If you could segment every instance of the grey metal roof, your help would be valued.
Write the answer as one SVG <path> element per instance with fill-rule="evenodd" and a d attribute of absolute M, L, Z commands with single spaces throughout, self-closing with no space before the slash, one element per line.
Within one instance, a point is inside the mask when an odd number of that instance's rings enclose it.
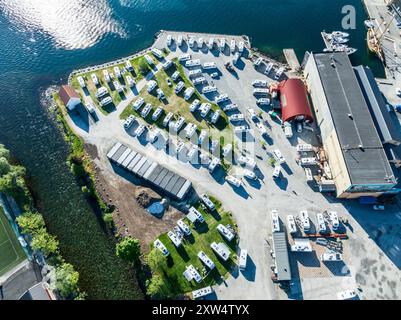
<path fill-rule="evenodd" d="M 142 178 L 168 194 L 179 199 L 183 199 L 192 186 L 191 182 L 184 178 L 142 155 L 119 143 L 117 143 L 107 154 L 109 160 Z"/>
<path fill-rule="evenodd" d="M 372 117 L 378 131 L 380 137 L 383 143 L 391 143 L 399 145 L 401 143 L 401 139 L 400 135 L 396 129 L 393 121 L 386 106 L 386 102 L 385 102 L 372 72 L 369 68 L 362 66 L 354 67 L 357 78 L 370 111 Z"/>
<path fill-rule="evenodd" d="M 43 283 L 38 283 L 25 292 L 19 299 L 20 300 L 51 300 L 48 293 L 47 292 L 44 288 L 42 284 Z"/>
<path fill-rule="evenodd" d="M 285 232 L 274 232 L 272 235 L 273 239 L 273 243 L 277 272 L 277 280 L 282 281 L 287 281 L 291 280 L 291 270 L 289 260 L 287 241 Z"/>
<path fill-rule="evenodd" d="M 380 139 L 371 116 L 350 61 L 346 53 L 335 52 L 333 53 L 317 53 L 313 54 L 324 90 L 325 95 L 328 102 L 331 115 L 337 134 L 347 168 L 351 183 L 355 185 L 373 184 L 395 184 L 395 178 L 385 153 Z"/>

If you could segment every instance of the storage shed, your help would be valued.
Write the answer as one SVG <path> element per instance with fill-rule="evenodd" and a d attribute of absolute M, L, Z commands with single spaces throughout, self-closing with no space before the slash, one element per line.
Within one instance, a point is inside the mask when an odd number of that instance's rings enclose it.
<path fill-rule="evenodd" d="M 282 118 L 284 122 L 287 121 L 297 120 L 304 121 L 313 122 L 313 117 L 310 105 L 308 100 L 307 93 L 304 83 L 301 79 L 288 79 L 281 82 L 278 88 L 280 95 L 280 99 L 282 114 Z"/>

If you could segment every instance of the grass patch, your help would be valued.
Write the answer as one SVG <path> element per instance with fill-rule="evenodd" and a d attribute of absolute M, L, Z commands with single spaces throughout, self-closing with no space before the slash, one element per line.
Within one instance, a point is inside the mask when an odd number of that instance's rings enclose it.
<path fill-rule="evenodd" d="M 222 112 L 219 121 L 214 125 L 202 118 L 198 112 L 192 113 L 189 109 L 190 104 L 196 99 L 200 100 L 203 103 L 211 103 L 213 112 L 220 109 L 218 105 L 210 102 L 202 97 L 198 91 L 195 92 L 189 101 L 185 101 L 184 96 L 184 90 L 178 95 L 175 94 L 174 89 L 176 84 L 170 79 L 174 85 L 169 88 L 167 81 L 173 73 L 177 70 L 180 72 L 181 77 L 185 84 L 185 87 L 193 87 L 193 85 L 186 76 L 182 65 L 178 63 L 178 59 L 174 59 L 175 66 L 166 71 L 162 69 L 154 75 L 154 80 L 158 83 L 158 87 L 162 89 L 166 98 L 166 103 L 161 102 L 153 92 L 149 94 L 146 87 L 141 90 L 139 94 L 145 101 L 147 103 L 151 103 L 154 110 L 159 106 L 162 106 L 166 113 L 170 112 L 174 113 L 176 118 L 182 116 L 186 119 L 186 123 L 193 123 L 198 126 L 198 130 L 207 130 L 210 138 L 212 139 L 216 139 L 225 143 L 233 143 L 234 139 L 233 131 L 229 124 L 228 118 L 224 112 Z M 131 115 L 140 116 L 140 111 L 135 111 L 130 104 L 121 114 L 120 118 L 124 120 Z M 164 130 L 166 130 L 166 128 L 162 126 L 162 116 L 157 122 L 153 122 L 149 116 L 146 120 L 149 124 L 155 125 Z M 208 116 L 210 120 L 211 111 Z"/>
<path fill-rule="evenodd" d="M 103 86 L 107 88 L 110 96 L 113 100 L 114 105 L 116 106 L 121 103 L 124 97 L 129 91 L 130 89 L 127 83 L 126 77 L 131 76 L 137 83 L 145 77 L 139 72 L 139 64 L 142 59 L 144 59 L 143 56 L 140 56 L 130 60 L 131 63 L 135 71 L 130 72 L 127 70 L 125 70 L 125 63 L 116 64 L 111 66 L 107 68 L 78 75 L 74 75 L 72 79 L 71 84 L 77 91 L 80 95 L 82 100 L 89 93 L 95 105 L 102 113 L 106 115 L 110 113 L 111 111 L 107 106 L 103 107 L 99 104 L 97 99 L 95 95 L 97 88 L 93 83 L 91 79 L 91 75 L 92 73 L 96 74 L 99 80 L 99 86 Z M 114 74 L 113 67 L 118 66 L 122 72 L 122 77 L 119 79 L 112 79 L 108 84 L 104 79 L 103 70 L 107 70 L 110 74 Z M 125 85 L 124 92 L 120 94 L 116 91 L 112 82 L 118 80 L 120 84 Z M 79 84 L 77 80 L 78 76 L 82 76 L 85 80 L 87 86 L 86 89 L 82 89 Z"/>
<path fill-rule="evenodd" d="M 53 97 L 57 107 L 57 121 L 62 127 L 64 139 L 70 147 L 70 153 L 67 160 L 71 170 L 76 177 L 85 195 L 93 199 L 97 203 L 103 214 L 112 212 L 114 208 L 107 205 L 99 195 L 95 187 L 95 175 L 92 162 L 90 158 L 86 153 L 84 149 L 84 144 L 81 138 L 78 137 L 71 129 L 65 119 L 66 113 L 66 109 L 61 100 L 58 93 L 54 93 Z"/>
<path fill-rule="evenodd" d="M 226 225 L 229 224 L 236 229 L 236 226 L 230 213 L 223 210 L 219 201 L 215 201 L 217 210 L 213 213 L 209 213 L 204 209 L 200 203 L 195 205 L 205 218 L 205 222 L 202 224 L 191 225 L 189 220 L 185 219 L 186 223 L 191 226 L 192 235 L 185 238 L 182 245 L 177 249 L 165 233 L 159 237 L 171 254 L 158 274 L 162 274 L 169 290 L 167 296 L 174 297 L 203 287 L 220 283 L 223 279 L 228 277 L 229 273 L 238 261 L 236 256 L 238 241 L 237 237 L 229 242 L 217 231 L 216 227 L 220 224 Z M 211 242 L 223 242 L 230 248 L 231 254 L 229 259 L 225 262 L 218 257 L 210 247 Z M 186 267 L 192 264 L 204 278 L 200 285 L 194 281 L 188 282 L 183 275 Z M 202 250 L 212 259 L 216 266 L 210 273 L 197 256 L 197 253 Z"/>
<path fill-rule="evenodd" d="M 11 270 L 15 267 L 27 258 L 8 220 L 5 215 L 2 207 L 0 207 L 0 277 L 6 273 Z"/>

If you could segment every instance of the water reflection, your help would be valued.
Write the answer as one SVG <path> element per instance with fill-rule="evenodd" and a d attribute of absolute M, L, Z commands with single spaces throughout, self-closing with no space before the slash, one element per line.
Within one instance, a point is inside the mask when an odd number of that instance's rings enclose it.
<path fill-rule="evenodd" d="M 101 39 L 102 36 L 108 33 L 116 34 L 125 38 L 127 34 L 121 24 L 113 18 L 112 11 L 107 0 L 4 0 L 0 0 L 0 11 L 8 17 L 12 23 L 18 27 L 22 32 L 32 32 L 39 31 L 49 35 L 54 41 L 57 47 L 61 47 L 67 49 L 82 49 L 92 46 Z"/>

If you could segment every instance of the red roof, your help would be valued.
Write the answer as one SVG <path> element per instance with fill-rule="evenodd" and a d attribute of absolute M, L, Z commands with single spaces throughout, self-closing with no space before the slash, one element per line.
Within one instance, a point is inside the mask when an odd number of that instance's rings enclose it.
<path fill-rule="evenodd" d="M 305 120 L 314 121 L 307 95 L 307 92 L 304 84 L 301 79 L 288 79 L 283 81 L 279 84 L 280 98 L 282 114 L 283 121 L 290 121 L 295 119 L 298 117 L 303 116 Z"/>
<path fill-rule="evenodd" d="M 62 85 L 59 92 L 60 97 L 64 104 L 67 105 L 72 98 L 76 98 L 80 99 L 80 97 L 76 91 L 75 92 L 74 88 L 68 85 Z"/>

